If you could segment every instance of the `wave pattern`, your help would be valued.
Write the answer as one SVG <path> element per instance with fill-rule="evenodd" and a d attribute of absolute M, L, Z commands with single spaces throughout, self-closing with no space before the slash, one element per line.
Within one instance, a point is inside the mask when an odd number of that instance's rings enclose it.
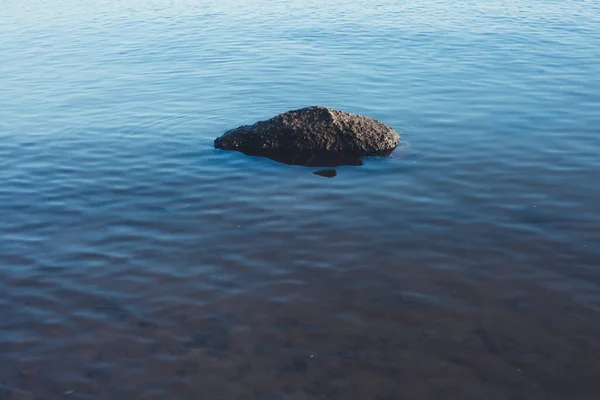
<path fill-rule="evenodd" d="M 47 399 L 201 399 L 596 399 L 600 328 L 600 173 L 600 63 L 599 5 L 594 1 L 480 1 L 445 4 L 435 1 L 318 2 L 148 1 L 39 1 L 5 3 L 0 20 L 0 182 L 0 398 Z M 337 177 L 325 180 L 310 169 L 213 149 L 211 140 L 230 128 L 315 103 L 375 117 L 400 131 L 403 143 L 389 158 L 369 158 L 362 167 L 339 167 Z"/>

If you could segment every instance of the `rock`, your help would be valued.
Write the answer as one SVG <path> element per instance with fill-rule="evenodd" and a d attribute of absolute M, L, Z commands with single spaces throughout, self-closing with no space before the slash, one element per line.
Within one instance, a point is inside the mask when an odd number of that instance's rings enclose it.
<path fill-rule="evenodd" d="M 374 119 L 318 106 L 314 106 L 283 113 L 265 121 L 259 121 L 252 125 L 241 126 L 226 132 L 213 142 L 217 149 L 234 150 L 250 155 L 268 157 L 287 164 L 316 166 L 361 165 L 361 157 L 370 156 L 385 156 L 390 154 L 399 143 L 399 135 L 394 129 Z"/>
<path fill-rule="evenodd" d="M 327 178 L 332 178 L 336 176 L 337 176 L 337 171 L 334 169 L 326 169 L 322 170 L 319 170 L 312 173 Z"/>

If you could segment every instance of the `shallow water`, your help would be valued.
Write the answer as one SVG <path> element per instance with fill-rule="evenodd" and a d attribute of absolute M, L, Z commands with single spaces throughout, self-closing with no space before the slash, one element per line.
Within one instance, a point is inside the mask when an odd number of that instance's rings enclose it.
<path fill-rule="evenodd" d="M 596 399 L 600 389 L 600 156 L 600 3 L 593 1 L 328 1 L 107 1 L 8 1 L 3 2 L 0 22 L 0 399 L 513 399 Z M 215 150 L 211 141 L 227 129 L 315 103 L 366 115 L 391 125 L 401 133 L 401 145 L 390 157 L 366 159 L 363 166 L 342 166 L 331 180 L 313 173 L 319 169 L 280 164 L 270 160 Z"/>

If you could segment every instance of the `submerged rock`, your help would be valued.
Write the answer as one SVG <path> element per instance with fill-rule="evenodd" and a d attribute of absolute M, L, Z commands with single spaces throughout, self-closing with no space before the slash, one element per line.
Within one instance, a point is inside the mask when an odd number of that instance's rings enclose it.
<path fill-rule="evenodd" d="M 259 121 L 252 125 L 242 126 L 226 132 L 214 142 L 215 148 L 239 151 L 249 155 L 264 156 L 287 164 L 316 166 L 361 165 L 361 157 L 370 156 L 388 156 L 399 143 L 399 135 L 394 129 L 374 119 L 318 106 L 314 106 L 283 113 L 265 121 Z"/>
<path fill-rule="evenodd" d="M 312 173 L 327 178 L 332 178 L 336 176 L 337 176 L 337 171 L 334 169 L 326 169 L 322 170 L 319 170 Z"/>

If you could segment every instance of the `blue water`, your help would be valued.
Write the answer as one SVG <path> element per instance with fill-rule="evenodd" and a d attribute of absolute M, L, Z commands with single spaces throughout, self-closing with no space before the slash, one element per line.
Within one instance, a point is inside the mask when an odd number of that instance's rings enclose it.
<path fill-rule="evenodd" d="M 0 398 L 159 399 L 272 399 L 597 399 L 600 347 L 600 52 L 600 2 L 588 0 L 357 1 L 176 1 L 4 0 L 0 16 Z M 363 166 L 342 166 L 333 180 L 317 176 L 314 169 L 213 149 L 213 140 L 226 130 L 308 105 L 322 105 L 375 118 L 397 129 L 402 143 L 389 158 L 368 158 Z"/>

